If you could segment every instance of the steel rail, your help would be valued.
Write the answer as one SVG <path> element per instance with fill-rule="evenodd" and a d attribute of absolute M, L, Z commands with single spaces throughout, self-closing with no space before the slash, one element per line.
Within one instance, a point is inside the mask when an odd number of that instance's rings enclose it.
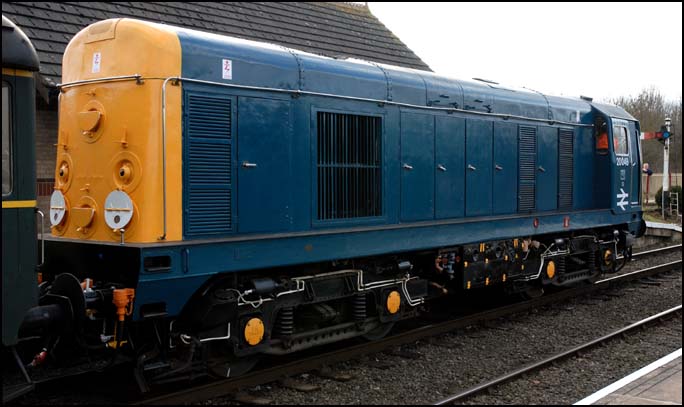
<path fill-rule="evenodd" d="M 681 313 L 682 305 L 680 305 L 654 315 L 608 334 L 575 347 L 508 373 L 487 382 L 482 383 L 431 404 L 434 405 L 444 405 L 473 396 L 481 392 L 497 385 L 514 379 L 524 374 L 547 366 L 552 363 L 592 348 L 614 338 L 642 327 L 655 320 L 660 320 L 677 312 Z"/>
<path fill-rule="evenodd" d="M 632 259 L 639 257 L 648 255 L 655 254 L 679 248 L 681 250 L 682 246 L 681 242 L 680 244 L 673 245 L 665 247 L 662 247 L 644 251 L 638 252 L 632 254 Z M 615 258 L 619 260 L 623 258 L 623 255 L 619 255 Z"/>
<path fill-rule="evenodd" d="M 434 336 L 521 312 L 581 295 L 608 288 L 615 284 L 642 278 L 669 271 L 681 266 L 682 260 L 677 261 L 598 281 L 593 284 L 568 289 L 549 295 L 519 303 L 505 305 L 499 308 L 478 313 L 454 320 L 429 325 L 395 335 L 373 342 L 356 345 L 347 348 L 269 368 L 252 372 L 236 378 L 223 380 L 143 400 L 134 404 L 155 404 L 159 405 L 170 404 L 193 403 L 203 400 L 224 396 L 239 388 L 250 387 L 274 381 L 284 377 L 308 372 L 326 365 L 356 358 L 369 354 L 378 353 L 392 347 L 414 342 L 424 338 Z"/>
<path fill-rule="evenodd" d="M 661 252 L 666 251 L 672 250 L 677 248 L 681 249 L 683 244 L 679 243 L 681 244 L 677 244 L 669 246 L 638 252 L 633 254 L 633 257 L 638 256 L 653 254 Z"/>

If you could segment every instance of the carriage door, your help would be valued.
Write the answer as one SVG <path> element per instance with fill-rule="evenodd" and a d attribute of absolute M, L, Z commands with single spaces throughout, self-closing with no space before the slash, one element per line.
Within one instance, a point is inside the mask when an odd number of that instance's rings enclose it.
<path fill-rule="evenodd" d="M 274 232 L 288 230 L 291 224 L 292 178 L 290 161 L 291 123 L 290 102 L 281 100 L 244 97 L 239 97 L 238 102 L 238 158 L 237 162 L 238 178 L 238 229 L 239 233 L 258 232 Z"/>
<path fill-rule="evenodd" d="M 639 171 L 638 165 L 638 161 L 635 157 L 636 149 L 633 142 L 630 142 L 630 133 L 635 133 L 636 131 L 634 124 L 629 122 L 625 120 L 617 119 L 612 119 L 613 127 L 613 152 L 615 160 L 615 180 L 613 194 L 613 210 L 617 213 L 625 212 L 630 210 L 631 202 L 635 202 L 634 205 L 638 205 L 639 198 L 638 193 L 638 185 L 635 189 L 632 184 L 633 171 Z"/>

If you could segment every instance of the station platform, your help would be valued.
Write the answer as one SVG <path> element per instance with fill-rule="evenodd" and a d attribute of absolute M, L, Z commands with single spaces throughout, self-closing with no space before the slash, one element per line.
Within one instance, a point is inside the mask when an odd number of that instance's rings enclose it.
<path fill-rule="evenodd" d="M 682 400 L 682 348 L 660 359 L 574 404 L 577 405 L 682 405 Z"/>
<path fill-rule="evenodd" d="M 682 231 L 682 226 L 670 223 L 664 223 L 645 221 L 647 228 L 658 229 L 672 230 L 681 233 Z"/>

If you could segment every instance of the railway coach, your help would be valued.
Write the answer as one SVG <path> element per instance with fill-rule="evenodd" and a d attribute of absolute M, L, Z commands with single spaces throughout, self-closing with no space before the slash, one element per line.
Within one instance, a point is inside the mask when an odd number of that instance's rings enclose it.
<path fill-rule="evenodd" d="M 38 302 L 36 273 L 37 259 L 36 219 L 37 213 L 35 183 L 35 83 L 34 74 L 39 68 L 39 61 L 35 49 L 24 33 L 12 22 L 3 15 L 2 20 L 2 344 L 17 353 L 13 346 L 19 342 L 19 329 L 25 313 Z M 16 394 L 29 390 L 31 386 L 21 385 L 13 389 Z"/>
<path fill-rule="evenodd" d="M 140 386 L 177 379 L 202 370 L 221 376 L 240 374 L 264 354 L 283 354 L 355 336 L 381 337 L 399 320 L 418 315 L 424 302 L 443 294 L 498 285 L 512 292 L 535 292 L 550 284 L 560 286 L 593 279 L 601 273 L 615 271 L 617 254 L 630 252 L 631 240 L 644 232 L 640 200 L 638 121 L 618 107 L 505 87 L 491 81 L 458 81 L 421 71 L 356 60 L 327 58 L 281 47 L 129 19 L 111 19 L 93 24 L 76 35 L 65 51 L 61 86 L 55 190 L 51 198 L 49 218 L 53 235 L 47 242 L 40 303 L 64 308 L 62 332 L 47 332 L 48 353 L 57 359 L 86 349 L 135 357 Z M 33 326 L 47 326 L 57 318 L 44 313 L 46 321 L 34 321 Z"/>

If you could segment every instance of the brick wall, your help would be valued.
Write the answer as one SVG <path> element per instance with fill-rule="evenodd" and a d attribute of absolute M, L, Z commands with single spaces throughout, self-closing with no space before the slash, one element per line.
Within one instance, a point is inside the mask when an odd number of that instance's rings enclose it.
<path fill-rule="evenodd" d="M 43 212 L 47 214 L 49 207 L 49 198 L 53 190 L 54 180 L 54 174 L 56 162 L 56 151 L 58 120 L 58 114 L 56 110 L 40 108 L 36 110 L 36 156 L 37 196 L 38 206 Z"/>
<path fill-rule="evenodd" d="M 57 136 L 58 118 L 57 110 L 36 110 L 36 158 L 37 162 L 36 175 L 38 179 L 53 179 L 55 169 Z"/>

